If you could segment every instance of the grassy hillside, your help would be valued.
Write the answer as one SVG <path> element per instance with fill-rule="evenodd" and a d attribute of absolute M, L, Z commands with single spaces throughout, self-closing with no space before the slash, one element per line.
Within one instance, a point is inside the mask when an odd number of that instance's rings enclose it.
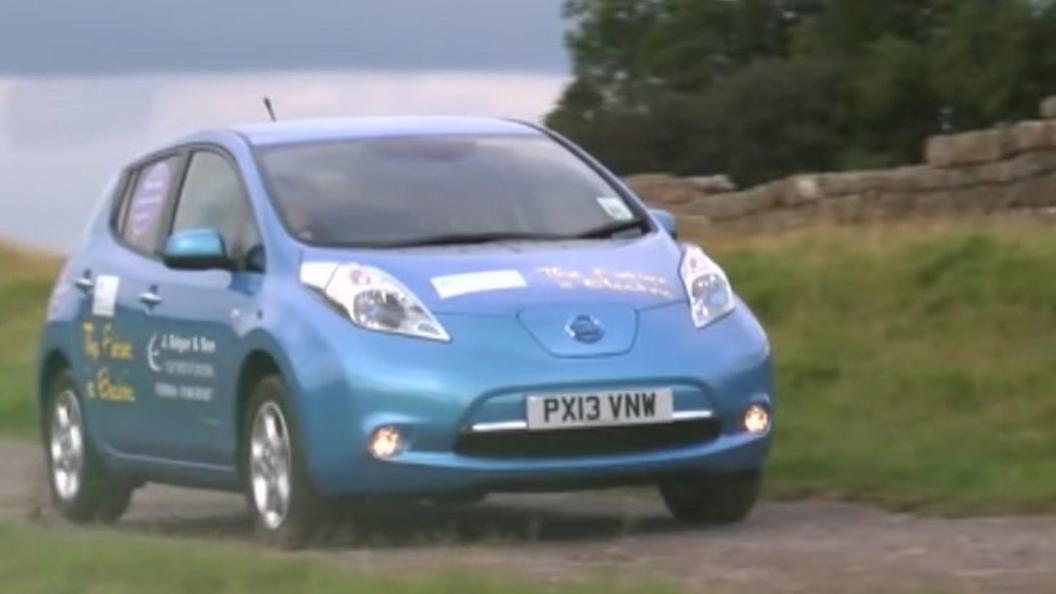
<path fill-rule="evenodd" d="M 34 413 L 32 395 L 34 389 L 31 369 L 36 353 L 39 332 L 51 286 L 60 266 L 58 259 L 14 250 L 0 244 L 0 432 L 24 434 L 32 433 Z"/>
<path fill-rule="evenodd" d="M 841 230 L 811 230 L 769 238 L 713 238 L 697 232 L 697 238 L 726 266 L 737 289 L 763 320 L 773 339 L 776 359 L 780 422 L 768 487 L 773 497 L 816 495 L 868 500 L 896 507 L 947 513 L 1056 510 L 1056 274 L 1056 236 L 1050 228 L 1020 223 Z M 30 433 L 32 416 L 30 366 L 43 305 L 56 265 L 48 260 L 2 252 L 5 273 L 0 280 L 0 431 Z"/>
<path fill-rule="evenodd" d="M 1056 235 L 1047 227 L 1008 223 L 998 226 L 943 226 L 869 230 L 817 230 L 771 239 L 717 241 L 712 249 L 728 269 L 735 286 L 765 322 L 776 353 L 780 427 L 771 467 L 770 492 L 779 496 L 822 495 L 877 501 L 893 506 L 948 513 L 1002 511 L 1056 510 L 1056 261 Z"/>

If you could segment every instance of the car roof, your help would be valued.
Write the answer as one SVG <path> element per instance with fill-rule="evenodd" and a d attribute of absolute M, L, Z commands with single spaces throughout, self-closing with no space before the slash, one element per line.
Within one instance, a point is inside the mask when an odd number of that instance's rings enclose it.
<path fill-rule="evenodd" d="M 540 131 L 532 126 L 518 121 L 493 118 L 436 116 L 403 116 L 399 117 L 364 117 L 297 120 L 246 124 L 231 127 L 232 130 L 242 135 L 251 145 L 260 146 L 306 142 L 393 136 L 461 134 L 482 135 L 540 135 Z"/>

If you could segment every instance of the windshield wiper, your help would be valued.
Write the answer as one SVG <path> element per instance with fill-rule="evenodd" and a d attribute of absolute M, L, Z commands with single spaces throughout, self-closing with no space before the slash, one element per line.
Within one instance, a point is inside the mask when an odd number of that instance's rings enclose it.
<path fill-rule="evenodd" d="M 575 238 L 584 239 L 608 238 L 618 233 L 634 229 L 638 229 L 644 232 L 646 223 L 644 219 L 633 219 L 626 221 L 622 221 L 609 224 L 578 234 Z"/>
<path fill-rule="evenodd" d="M 455 245 L 466 245 L 490 243 L 505 241 L 551 241 L 569 239 L 565 236 L 518 232 L 496 232 L 494 233 L 458 233 L 429 236 L 402 241 L 382 244 L 378 247 L 394 248 Z"/>
<path fill-rule="evenodd" d="M 628 221 L 621 221 L 593 229 L 583 233 L 571 235 L 519 232 L 462 233 L 442 234 L 386 243 L 377 244 L 372 247 L 393 248 L 482 244 L 508 241 L 559 241 L 577 239 L 587 239 L 606 238 L 620 232 L 638 228 L 644 230 L 645 221 L 640 218 Z"/>

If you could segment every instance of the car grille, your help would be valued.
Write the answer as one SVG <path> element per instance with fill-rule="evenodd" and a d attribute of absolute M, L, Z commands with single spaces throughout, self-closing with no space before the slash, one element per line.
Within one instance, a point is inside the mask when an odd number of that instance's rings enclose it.
<path fill-rule="evenodd" d="M 533 431 L 524 430 L 504 432 L 464 433 L 458 439 L 455 446 L 456 454 L 488 458 L 551 458 L 636 453 L 703 444 L 714 440 L 719 436 L 721 428 L 716 419 L 706 419 L 668 424 Z"/>

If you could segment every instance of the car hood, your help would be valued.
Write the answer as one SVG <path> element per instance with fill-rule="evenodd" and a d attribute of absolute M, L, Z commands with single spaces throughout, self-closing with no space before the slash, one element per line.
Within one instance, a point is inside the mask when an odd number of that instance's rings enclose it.
<path fill-rule="evenodd" d="M 544 311 L 555 306 L 571 306 L 585 304 L 609 304 L 634 311 L 685 300 L 684 292 L 678 273 L 681 251 L 678 245 L 666 235 L 653 233 L 640 238 L 551 242 L 506 242 L 477 245 L 374 250 L 305 247 L 302 262 L 357 263 L 375 267 L 393 276 L 411 290 L 434 313 L 518 314 L 528 309 Z"/>

